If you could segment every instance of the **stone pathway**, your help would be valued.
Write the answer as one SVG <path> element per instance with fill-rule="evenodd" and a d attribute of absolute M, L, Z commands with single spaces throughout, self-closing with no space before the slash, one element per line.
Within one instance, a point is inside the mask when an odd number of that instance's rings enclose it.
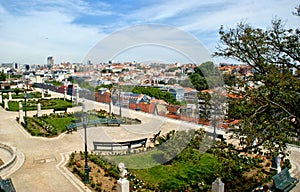
<path fill-rule="evenodd" d="M 58 191 L 89 191 L 82 182 L 67 170 L 65 165 L 71 152 L 76 151 L 84 150 L 83 133 L 82 129 L 71 134 L 63 134 L 58 137 L 50 139 L 30 136 L 16 121 L 17 112 L 10 112 L 6 111 L 0 107 L 0 141 L 17 149 L 17 161 L 12 168 L 1 173 L 0 177 L 7 178 L 11 178 L 15 187 L 18 192 L 39 191 L 47 192 Z M 150 137 L 161 129 L 163 134 L 173 129 L 178 130 L 186 129 L 196 127 L 193 124 L 165 118 L 125 109 L 121 111 L 125 116 L 141 119 L 144 124 L 138 125 L 114 127 L 98 127 L 88 128 L 87 134 L 88 136 L 88 145 L 89 149 L 93 149 L 92 143 L 94 140 L 101 141 L 122 141 Z M 290 148 L 291 154 L 290 158 L 293 168 L 291 171 L 292 176 L 300 178 L 300 148 Z M 87 109 L 101 109 L 108 110 L 108 105 L 98 103 L 91 101 L 86 101 L 87 105 Z M 300 191 L 300 182 L 292 191 L 295 192 Z M 70 111 L 80 111 L 80 107 L 68 109 Z M 28 116 L 36 115 L 36 111 L 29 111 Z M 53 110 L 43 110 L 42 113 L 51 113 Z M 118 114 L 118 107 L 113 107 L 113 111 Z M 206 130 L 211 130 L 211 127 L 205 127 Z M 56 97 L 60 95 L 56 93 L 52 93 Z"/>
<path fill-rule="evenodd" d="M 15 187 L 18 192 L 39 191 L 47 192 L 58 191 L 89 191 L 84 184 L 71 174 L 64 166 L 67 161 L 69 154 L 74 151 L 83 151 L 84 147 L 83 134 L 83 128 L 71 134 L 63 134 L 58 137 L 49 139 L 50 138 L 33 137 L 23 129 L 21 125 L 17 123 L 16 118 L 19 112 L 9 112 L 0 107 L 0 141 L 8 145 L 17 149 L 18 156 L 17 161 L 11 169 L 1 172 L 1 177 L 6 178 L 11 178 Z M 160 117 L 156 117 L 146 114 L 124 109 L 123 113 L 127 116 L 142 119 L 143 125 L 112 127 L 96 127 L 88 128 L 87 132 L 88 138 L 88 146 L 90 150 L 93 149 L 92 143 L 94 140 L 101 141 L 116 141 L 129 140 L 150 137 L 160 129 L 163 133 L 173 129 L 185 129 L 193 127 L 191 124 L 178 121 L 168 120 Z M 87 109 L 102 109 L 107 110 L 108 105 L 98 103 L 91 101 L 85 101 L 87 104 Z M 70 111 L 79 111 L 82 107 L 76 107 L 67 110 Z M 36 111 L 28 111 L 27 115 L 30 116 L 36 114 Z M 42 113 L 50 113 L 54 110 L 43 110 Z"/>

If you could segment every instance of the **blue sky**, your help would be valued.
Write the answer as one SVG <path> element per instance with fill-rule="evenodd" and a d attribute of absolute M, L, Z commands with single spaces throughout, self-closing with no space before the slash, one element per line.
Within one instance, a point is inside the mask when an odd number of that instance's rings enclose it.
<path fill-rule="evenodd" d="M 46 56 L 53 56 L 56 63 L 67 61 L 72 62 L 81 62 L 87 53 L 102 39 L 108 36 L 112 33 L 135 25 L 152 24 L 159 24 L 171 26 L 182 30 L 198 39 L 209 51 L 213 52 L 219 40 L 218 30 L 222 24 L 225 28 L 234 27 L 239 21 L 246 21 L 252 26 L 266 29 L 270 26 L 270 22 L 273 18 L 277 17 L 286 21 L 286 27 L 294 28 L 299 26 L 300 18 L 296 17 L 291 14 L 295 6 L 300 3 L 294 0 L 239 0 L 191 0 L 187 1 L 177 0 L 170 1 L 152 0 L 117 0 L 113 1 L 103 0 L 36 0 L 0 0 L 0 63 L 7 62 L 13 62 L 37 64 L 41 64 L 46 63 Z"/>

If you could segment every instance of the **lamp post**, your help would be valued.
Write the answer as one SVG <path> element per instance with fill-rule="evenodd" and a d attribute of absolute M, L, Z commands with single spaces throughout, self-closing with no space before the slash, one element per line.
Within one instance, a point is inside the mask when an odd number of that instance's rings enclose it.
<path fill-rule="evenodd" d="M 24 94 L 25 108 L 24 107 L 25 115 L 25 126 L 27 129 L 27 93 L 25 89 Z"/>
<path fill-rule="evenodd" d="M 89 182 L 89 169 L 87 159 L 88 155 L 87 148 L 87 133 L 86 131 L 88 122 L 88 118 L 87 114 L 86 105 L 87 104 L 83 103 L 82 110 L 83 113 L 82 118 L 82 122 L 84 130 L 84 140 L 85 156 L 85 163 L 84 172 L 85 170 L 84 176 L 84 180 L 85 184 L 88 184 Z"/>
<path fill-rule="evenodd" d="M 119 106 L 119 113 L 121 119 L 122 116 L 122 110 L 121 97 L 121 89 L 119 89 L 118 92 Z"/>

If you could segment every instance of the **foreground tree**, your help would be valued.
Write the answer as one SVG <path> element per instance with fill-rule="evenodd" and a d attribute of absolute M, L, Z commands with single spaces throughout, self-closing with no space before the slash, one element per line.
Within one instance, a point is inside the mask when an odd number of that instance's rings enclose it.
<path fill-rule="evenodd" d="M 228 119 L 242 119 L 238 128 L 233 129 L 235 132 L 234 137 L 240 139 L 241 146 L 235 150 L 244 151 L 257 151 L 262 149 L 267 149 L 271 154 L 276 155 L 280 153 L 285 154 L 287 141 L 293 137 L 299 137 L 300 119 L 300 82 L 298 77 L 292 71 L 300 70 L 300 51 L 299 47 L 300 41 L 300 29 L 285 29 L 284 24 L 279 18 L 271 22 L 271 28 L 266 30 L 255 28 L 243 23 L 238 24 L 236 28 L 225 31 L 222 26 L 219 32 L 221 41 L 217 48 L 218 50 L 214 55 L 236 60 L 252 67 L 253 75 L 238 79 L 239 88 L 233 88 L 235 93 L 242 97 L 242 98 L 232 100 L 229 104 L 230 107 L 228 115 Z"/>

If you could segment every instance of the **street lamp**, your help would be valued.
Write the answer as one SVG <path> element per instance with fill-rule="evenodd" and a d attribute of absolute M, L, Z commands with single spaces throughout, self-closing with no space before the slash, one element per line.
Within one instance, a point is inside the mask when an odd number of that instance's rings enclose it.
<path fill-rule="evenodd" d="M 25 107 L 24 112 L 25 110 L 25 126 L 27 129 L 27 93 L 25 89 L 24 94 Z"/>
<path fill-rule="evenodd" d="M 121 89 L 119 89 L 118 92 L 119 106 L 119 113 L 121 119 L 122 116 L 122 110 L 121 97 Z"/>
<path fill-rule="evenodd" d="M 84 139 L 85 155 L 85 163 L 84 172 L 85 170 L 84 176 L 84 180 L 85 184 L 88 184 L 89 182 L 89 169 L 87 159 L 88 155 L 87 148 L 87 133 L 86 131 L 88 122 L 88 118 L 87 114 L 86 105 L 87 104 L 83 103 L 82 110 L 82 122 L 84 130 Z"/>

